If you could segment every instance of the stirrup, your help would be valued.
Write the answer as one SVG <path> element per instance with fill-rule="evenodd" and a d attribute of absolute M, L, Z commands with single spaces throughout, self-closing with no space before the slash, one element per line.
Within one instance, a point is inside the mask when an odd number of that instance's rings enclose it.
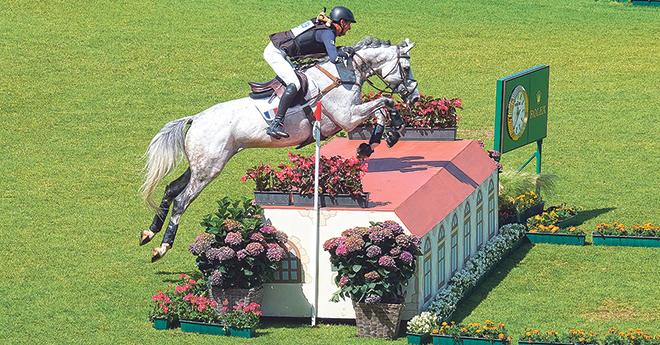
<path fill-rule="evenodd" d="M 282 121 L 275 121 L 269 129 L 268 132 L 269 135 L 278 140 L 282 138 L 289 138 L 289 134 L 286 133 L 282 124 Z"/>

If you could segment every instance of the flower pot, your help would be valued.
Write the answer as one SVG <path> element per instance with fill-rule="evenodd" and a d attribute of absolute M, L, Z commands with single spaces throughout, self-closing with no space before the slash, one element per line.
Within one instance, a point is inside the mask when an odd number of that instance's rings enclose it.
<path fill-rule="evenodd" d="M 207 323 L 194 321 L 184 320 L 180 320 L 181 326 L 181 330 L 184 332 L 190 332 L 203 334 L 218 335 L 226 335 L 226 331 L 223 324 Z"/>
<path fill-rule="evenodd" d="M 381 303 L 375 304 L 357 303 L 352 301 L 356 316 L 356 324 L 358 333 L 358 337 L 374 337 L 388 339 L 395 339 L 398 335 L 399 331 L 401 314 L 405 304 L 391 304 Z"/>
<path fill-rule="evenodd" d="M 408 344 L 413 344 L 418 345 L 423 344 L 427 344 L 432 342 L 432 339 L 430 334 L 423 334 L 407 333 L 407 338 Z"/>
<path fill-rule="evenodd" d="M 526 235 L 527 239 L 532 243 L 548 243 L 552 244 L 575 245 L 584 245 L 586 234 L 572 234 L 550 233 L 533 233 L 527 232 Z"/>
<path fill-rule="evenodd" d="M 292 205 L 292 201 L 291 192 L 273 191 L 254 191 L 254 197 L 255 203 L 259 205 L 278 206 L 288 206 Z"/>
<path fill-rule="evenodd" d="M 603 235 L 597 232 L 592 232 L 593 242 L 594 245 L 617 246 L 645 247 L 660 247 L 660 237 L 653 237 L 631 236 L 621 236 Z"/>
<path fill-rule="evenodd" d="M 357 208 L 367 208 L 368 206 L 369 193 L 364 193 L 358 195 L 340 194 L 333 196 L 325 194 L 319 194 L 319 207 L 334 207 Z M 293 206 L 310 207 L 314 207 L 314 198 L 313 194 L 307 194 L 303 195 L 295 193 L 293 195 Z"/>
<path fill-rule="evenodd" d="M 163 318 L 157 318 L 153 320 L 154 322 L 154 328 L 157 330 L 164 330 L 168 328 L 169 327 L 169 323 L 167 319 Z"/>
<path fill-rule="evenodd" d="M 433 341 L 433 345 L 453 345 L 454 341 L 453 337 L 447 335 L 443 335 L 433 334 L 432 337 Z"/>
<path fill-rule="evenodd" d="M 402 137 L 398 140 L 405 141 L 454 141 L 456 137 L 456 127 L 444 128 L 420 128 L 406 127 L 401 131 Z M 368 141 L 370 139 L 373 132 L 373 126 L 369 125 L 370 126 L 358 126 L 352 131 L 348 132 L 348 136 L 349 140 L 364 140 Z"/>
<path fill-rule="evenodd" d="M 239 328 L 229 327 L 229 335 L 233 337 L 251 338 L 255 336 L 255 331 L 253 327 L 241 328 Z"/>
<path fill-rule="evenodd" d="M 258 287 L 249 289 L 231 288 L 233 289 L 223 289 L 219 287 L 214 287 L 209 290 L 209 298 L 217 303 L 217 304 L 214 308 L 217 314 L 222 315 L 226 313 L 222 311 L 224 298 L 229 302 L 227 307 L 231 310 L 240 303 L 247 305 L 254 303 L 262 305 L 264 290 L 263 285 Z"/>

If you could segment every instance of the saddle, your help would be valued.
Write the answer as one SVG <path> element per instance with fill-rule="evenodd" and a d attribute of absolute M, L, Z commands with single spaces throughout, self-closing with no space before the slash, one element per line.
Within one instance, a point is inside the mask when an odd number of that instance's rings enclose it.
<path fill-rule="evenodd" d="M 269 82 L 248 82 L 251 88 L 251 91 L 248 96 L 253 99 L 273 98 L 276 94 L 280 99 L 286 87 L 286 85 L 280 77 L 276 77 Z M 305 101 L 304 97 L 307 93 L 309 84 L 306 75 L 299 71 L 295 70 L 296 75 L 300 82 L 301 86 L 293 100 L 291 105 L 302 105 Z"/>

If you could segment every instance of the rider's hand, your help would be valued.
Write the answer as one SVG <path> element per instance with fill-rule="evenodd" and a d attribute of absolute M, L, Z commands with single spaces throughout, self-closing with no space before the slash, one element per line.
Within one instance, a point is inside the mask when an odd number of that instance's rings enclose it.
<path fill-rule="evenodd" d="M 348 55 L 347 54 L 343 52 L 339 52 L 337 55 L 337 57 L 333 63 L 336 64 L 343 62 L 346 59 L 348 59 Z"/>
<path fill-rule="evenodd" d="M 352 47 L 346 47 L 342 50 L 348 55 L 348 58 L 352 58 L 355 53 L 355 49 Z"/>

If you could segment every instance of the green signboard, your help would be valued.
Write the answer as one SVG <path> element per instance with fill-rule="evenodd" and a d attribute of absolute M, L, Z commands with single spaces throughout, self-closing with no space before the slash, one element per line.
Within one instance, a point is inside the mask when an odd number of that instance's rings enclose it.
<path fill-rule="evenodd" d="M 547 136 L 549 76 L 549 66 L 540 65 L 535 67 L 498 80 L 497 85 L 495 136 L 495 150 L 504 153 L 526 145 L 533 142 L 539 142 L 539 160 L 540 158 L 540 141 Z"/>

